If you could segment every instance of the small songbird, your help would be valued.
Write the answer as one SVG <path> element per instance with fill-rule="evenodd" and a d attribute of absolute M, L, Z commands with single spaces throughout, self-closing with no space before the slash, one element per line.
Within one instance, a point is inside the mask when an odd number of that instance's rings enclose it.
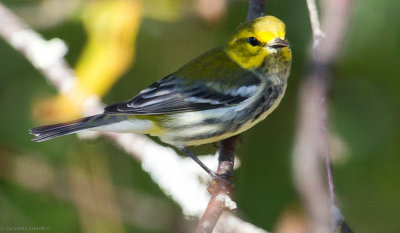
<path fill-rule="evenodd" d="M 268 116 L 279 104 L 285 92 L 291 64 L 291 51 L 285 33 L 285 23 L 273 16 L 264 16 L 245 23 L 239 26 L 231 39 L 226 45 L 213 49 L 190 61 L 175 72 L 161 79 L 142 91 L 132 99 L 106 107 L 104 113 L 69 122 L 38 127 L 31 129 L 30 133 L 36 136 L 33 141 L 40 142 L 85 130 L 147 134 L 159 137 L 162 141 L 173 145 L 187 154 L 203 167 L 209 174 L 215 177 L 215 173 L 210 170 L 189 151 L 186 146 L 198 145 L 215 142 L 244 132 Z"/>

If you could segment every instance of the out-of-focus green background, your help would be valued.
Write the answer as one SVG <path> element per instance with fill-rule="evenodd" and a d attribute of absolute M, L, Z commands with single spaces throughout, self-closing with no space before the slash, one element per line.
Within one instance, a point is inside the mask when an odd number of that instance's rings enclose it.
<path fill-rule="evenodd" d="M 32 115 L 34 104 L 40 99 L 54 95 L 56 91 L 24 57 L 0 38 L 0 226 L 45 226 L 54 232 L 190 232 L 196 220 L 184 218 L 178 206 L 168 198 L 141 168 L 139 164 L 106 139 L 98 139 L 94 141 L 80 141 L 74 135 L 39 144 L 32 142 L 27 130 L 40 124 Z M 356 232 L 395 233 L 400 229 L 400 74 L 400 0 L 364 0 L 355 2 L 354 13 L 338 64 L 334 69 L 330 114 L 337 152 L 334 161 L 335 181 L 340 205 L 348 222 Z M 238 216 L 265 229 L 279 231 L 288 213 L 299 213 L 301 208 L 292 182 L 290 154 L 292 150 L 297 119 L 297 100 L 299 84 L 304 74 L 310 37 L 310 25 L 305 1 L 285 0 L 281 1 L 267 1 L 267 13 L 277 16 L 285 22 L 293 51 L 293 65 L 286 96 L 277 110 L 266 120 L 242 135 L 243 142 L 237 152 L 241 160 L 241 166 L 235 173 L 235 199 L 238 204 Z M 133 65 L 102 99 L 108 104 L 128 99 L 153 82 L 175 70 L 186 61 L 228 40 L 236 26 L 246 19 L 248 1 L 227 1 L 222 13 L 211 19 L 199 13 L 198 2 L 194 1 L 170 1 L 178 17 L 154 18 L 171 9 L 160 9 L 150 17 L 143 15 L 136 43 L 136 59 Z M 60 21 L 43 25 L 34 21 L 46 15 L 22 14 L 30 7 L 34 8 L 46 1 L 8 0 L 2 2 L 15 12 L 19 13 L 47 39 L 57 37 L 65 41 L 69 49 L 66 59 L 72 67 L 76 64 L 87 39 L 81 19 L 83 8 L 78 7 Z M 202 146 L 193 150 L 197 153 L 211 153 L 216 149 L 211 146 Z M 148 1 L 146 7 L 151 9 L 151 4 L 160 5 L 158 0 Z"/>

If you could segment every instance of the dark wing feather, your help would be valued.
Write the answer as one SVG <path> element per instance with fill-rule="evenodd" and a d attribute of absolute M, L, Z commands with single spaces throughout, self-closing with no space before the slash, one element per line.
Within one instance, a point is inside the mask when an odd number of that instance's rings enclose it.
<path fill-rule="evenodd" d="M 229 93 L 224 94 L 211 89 L 207 87 L 194 83 L 188 86 L 180 79 L 168 76 L 170 78 L 165 78 L 145 89 L 135 97 L 128 101 L 111 105 L 105 108 L 105 113 L 122 113 L 129 114 L 148 115 L 172 113 L 204 110 L 235 105 L 243 101 L 249 97 L 238 95 L 234 96 Z"/>
<path fill-rule="evenodd" d="M 120 113 L 125 114 L 148 115 L 166 114 L 191 111 L 198 111 L 231 106 L 238 104 L 251 96 L 255 92 L 260 80 L 251 73 L 241 68 L 234 64 L 229 60 L 216 66 L 214 65 L 212 75 L 217 76 L 211 80 L 217 80 L 213 83 L 208 79 L 206 83 L 201 79 L 195 78 L 190 73 L 197 74 L 203 72 L 200 65 L 198 71 L 191 65 L 187 67 L 183 67 L 175 73 L 164 78 L 153 84 L 141 92 L 131 100 L 111 105 L 105 108 L 105 113 Z M 234 67 L 231 77 L 227 76 L 227 65 Z M 237 84 L 242 85 L 238 87 L 252 87 L 246 91 L 238 91 Z M 216 55 L 224 56 L 220 53 L 212 56 L 218 58 Z M 206 53 L 204 56 L 210 57 Z M 192 60 L 192 64 L 197 62 Z M 221 78 L 225 82 L 220 82 Z"/>

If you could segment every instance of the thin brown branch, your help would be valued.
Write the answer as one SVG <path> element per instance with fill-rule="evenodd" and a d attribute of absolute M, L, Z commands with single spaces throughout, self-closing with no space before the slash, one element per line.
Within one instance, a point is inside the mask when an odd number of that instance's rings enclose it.
<path fill-rule="evenodd" d="M 330 159 L 330 152 L 328 114 L 327 93 L 331 79 L 330 69 L 334 64 L 340 47 L 346 34 L 352 1 L 350 0 L 326 0 L 322 6 L 323 17 L 322 30 L 320 27 L 317 8 L 315 4 L 315 0 L 307 0 L 313 36 L 313 45 L 310 69 L 301 86 L 299 102 L 300 114 L 295 146 L 293 153 L 293 173 L 295 182 L 309 216 L 309 233 L 330 232 L 335 232 L 340 225 L 342 229 L 351 230 L 345 222 L 339 208 L 337 207 L 335 191 Z M 324 168 L 324 163 L 327 174 L 326 178 L 322 172 Z"/>
<path fill-rule="evenodd" d="M 232 210 L 236 209 L 236 204 L 232 201 L 233 185 L 233 178 L 234 156 L 236 142 L 238 136 L 233 136 L 233 137 L 226 139 L 221 142 L 219 153 L 219 163 L 217 173 L 221 178 L 215 180 L 210 184 L 209 191 L 212 195 L 212 196 L 203 216 L 200 220 L 198 225 L 194 233 L 208 233 L 212 232 L 219 218 L 222 214 L 225 209 Z"/>
<path fill-rule="evenodd" d="M 327 180 L 328 188 L 329 192 L 330 204 L 332 206 L 337 206 L 337 200 L 335 188 L 334 183 L 333 173 L 332 168 L 331 156 L 330 155 L 326 155 L 325 158 L 325 165 Z"/>

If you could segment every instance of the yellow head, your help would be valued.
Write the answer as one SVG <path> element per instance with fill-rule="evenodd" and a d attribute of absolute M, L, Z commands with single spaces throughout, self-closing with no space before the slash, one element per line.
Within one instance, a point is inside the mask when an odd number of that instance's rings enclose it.
<path fill-rule="evenodd" d="M 291 53 L 288 42 L 285 35 L 285 24 L 277 18 L 273 16 L 264 16 L 245 23 L 238 27 L 225 49 L 228 55 L 241 66 L 246 69 L 251 69 L 264 68 L 260 66 L 271 65 L 279 69 L 280 64 L 265 64 L 264 61 L 270 58 L 269 63 L 290 63 L 291 59 Z"/>

